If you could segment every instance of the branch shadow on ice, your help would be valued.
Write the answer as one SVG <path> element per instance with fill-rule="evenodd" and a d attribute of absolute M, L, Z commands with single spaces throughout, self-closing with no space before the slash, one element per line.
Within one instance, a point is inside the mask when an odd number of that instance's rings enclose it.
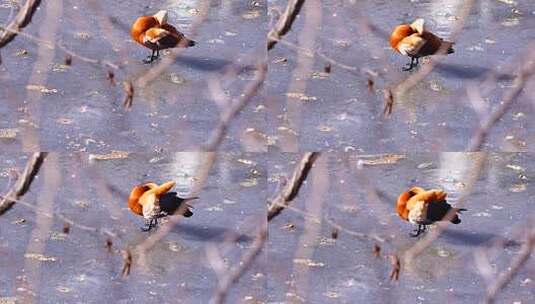
<path fill-rule="evenodd" d="M 206 58 L 196 57 L 184 55 L 179 55 L 175 60 L 175 62 L 182 64 L 197 70 L 213 72 L 214 71 L 220 71 L 225 72 L 225 69 L 230 68 L 234 66 L 234 61 L 225 59 L 213 58 Z M 240 66 L 240 73 L 257 71 L 257 67 L 253 64 Z"/>
<path fill-rule="evenodd" d="M 227 67 L 234 63 L 230 60 L 214 58 L 206 58 L 196 57 L 184 55 L 181 55 L 176 58 L 176 62 L 190 67 L 197 70 L 208 71 L 217 71 L 222 70 Z"/>
<path fill-rule="evenodd" d="M 202 241 L 219 242 L 223 242 L 228 239 L 233 240 L 239 243 L 252 241 L 252 237 L 235 231 L 227 228 L 214 226 L 204 227 L 200 227 L 195 225 L 185 224 L 181 222 L 173 228 L 172 232 L 180 234 L 182 238 L 187 240 Z"/>
<path fill-rule="evenodd" d="M 475 246 L 492 247 L 493 243 L 493 240 L 498 239 L 503 236 L 497 234 L 481 232 L 476 232 L 476 233 L 468 231 L 447 229 L 443 232 L 441 237 L 451 244 L 469 246 Z M 505 248 L 512 247 L 517 247 L 521 246 L 521 243 L 515 240 L 505 239 L 504 242 L 505 242 L 504 246 Z"/>
<path fill-rule="evenodd" d="M 491 73 L 495 73 L 491 68 L 476 66 L 455 64 L 447 63 L 438 63 L 435 67 L 435 71 L 440 74 L 444 77 L 450 78 L 465 79 L 475 79 L 483 77 Z M 513 76 L 508 74 L 498 73 L 496 76 L 497 80 L 509 80 L 513 79 Z"/>

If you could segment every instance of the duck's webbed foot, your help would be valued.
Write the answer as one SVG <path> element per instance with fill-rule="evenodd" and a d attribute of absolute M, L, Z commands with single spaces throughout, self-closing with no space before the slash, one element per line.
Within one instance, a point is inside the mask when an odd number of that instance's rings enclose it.
<path fill-rule="evenodd" d="M 153 50 L 150 56 L 143 60 L 143 63 L 147 64 L 151 64 L 153 62 L 158 59 L 159 55 L 159 49 L 157 50 Z"/>
<path fill-rule="evenodd" d="M 416 229 L 410 233 L 411 238 L 412 237 L 416 237 L 420 235 L 421 233 L 425 232 L 426 228 L 426 226 L 424 225 L 418 225 Z"/>
<path fill-rule="evenodd" d="M 411 59 L 410 63 L 407 64 L 407 67 L 403 67 L 402 70 L 405 71 L 409 71 L 411 70 L 419 64 L 419 59 L 415 57 L 410 57 Z"/>
<path fill-rule="evenodd" d="M 145 59 L 144 59 L 141 61 L 145 64 L 150 64 L 154 62 L 157 58 L 158 57 L 154 56 L 154 53 L 152 54 Z"/>
<path fill-rule="evenodd" d="M 147 58 L 142 60 L 143 63 L 146 64 L 150 64 L 154 61 L 154 57 L 152 56 L 148 56 Z"/>
<path fill-rule="evenodd" d="M 150 231 L 153 227 L 156 228 L 158 223 L 156 218 L 153 219 L 146 219 L 145 221 L 145 225 L 140 228 L 141 230 L 145 232 Z"/>

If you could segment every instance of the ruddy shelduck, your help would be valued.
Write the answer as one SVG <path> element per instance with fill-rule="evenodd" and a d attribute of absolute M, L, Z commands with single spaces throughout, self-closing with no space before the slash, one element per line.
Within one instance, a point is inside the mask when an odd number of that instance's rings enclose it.
<path fill-rule="evenodd" d="M 446 200 L 447 193 L 440 189 L 425 190 L 419 187 L 412 187 L 407 191 L 400 194 L 397 200 L 396 209 L 398 215 L 403 219 L 413 224 L 417 225 L 417 229 L 410 235 L 415 237 L 426 230 L 426 226 L 438 221 L 448 220 L 454 224 L 459 224 L 461 221 L 458 216 L 462 211 L 466 211 L 466 209 L 460 208 L 455 208 L 448 204 Z"/>
<path fill-rule="evenodd" d="M 151 55 L 143 62 L 150 63 L 159 57 L 159 51 L 164 49 L 178 47 L 190 47 L 195 45 L 195 41 L 186 38 L 184 34 L 180 32 L 173 26 L 167 23 L 167 11 L 162 10 L 151 16 L 144 16 L 137 18 L 131 28 L 131 36 L 133 40 L 146 47 L 152 50 Z"/>
<path fill-rule="evenodd" d="M 403 68 L 403 70 L 407 71 L 418 65 L 420 56 L 421 57 L 437 54 L 442 48 L 446 54 L 454 53 L 453 47 L 453 42 L 444 41 L 443 39 L 428 31 L 424 27 L 424 20 L 420 18 L 411 23 L 399 25 L 395 28 L 390 37 L 390 44 L 393 49 L 405 56 L 409 56 L 411 60 L 407 68 Z"/>
<path fill-rule="evenodd" d="M 159 218 L 169 215 L 173 215 L 183 203 L 187 205 L 182 214 L 185 217 L 189 217 L 193 215 L 187 202 L 198 198 L 197 197 L 187 198 L 182 198 L 178 197 L 176 192 L 168 192 L 175 186 L 175 182 L 170 181 L 160 185 L 150 182 L 138 185 L 133 188 L 128 199 L 128 207 L 132 212 L 145 218 L 145 226 L 141 228 L 144 231 L 148 231 L 152 228 L 157 226 Z"/>

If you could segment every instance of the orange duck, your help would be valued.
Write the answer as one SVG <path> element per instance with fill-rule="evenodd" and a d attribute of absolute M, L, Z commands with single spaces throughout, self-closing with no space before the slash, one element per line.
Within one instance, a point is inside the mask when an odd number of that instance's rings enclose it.
<path fill-rule="evenodd" d="M 414 23 L 398 25 L 391 34 L 390 43 L 393 49 L 405 56 L 409 56 L 411 60 L 407 68 L 403 68 L 403 70 L 407 71 L 418 65 L 420 56 L 422 57 L 436 54 L 441 48 L 444 48 L 448 54 L 454 53 L 453 42 L 444 41 L 443 39 L 424 29 L 424 20 L 420 18 L 415 20 Z"/>
<path fill-rule="evenodd" d="M 140 44 L 152 50 L 151 55 L 143 62 L 150 63 L 159 57 L 159 51 L 164 49 L 176 47 L 190 47 L 195 45 L 195 41 L 186 38 L 184 34 L 180 32 L 173 26 L 167 23 L 167 11 L 162 10 L 151 16 L 142 16 L 137 19 L 132 26 L 131 31 L 131 37 Z"/>
<path fill-rule="evenodd" d="M 461 221 L 458 216 L 462 211 L 466 211 L 468 209 L 458 208 L 453 208 L 446 200 L 447 193 L 440 189 L 425 190 L 419 187 L 412 187 L 407 191 L 402 193 L 398 198 L 396 206 L 396 211 L 401 218 L 413 224 L 418 225 L 414 232 L 410 235 L 416 237 L 426 230 L 426 226 L 438 221 L 447 220 L 454 224 L 459 224 Z M 447 219 L 445 218 L 452 208 L 454 210 L 451 219 Z"/>
<path fill-rule="evenodd" d="M 128 200 L 128 207 L 132 212 L 145 218 L 145 226 L 141 228 L 144 231 L 148 231 L 152 228 L 157 226 L 158 222 L 158 218 L 174 214 L 182 204 L 187 204 L 182 215 L 185 217 L 189 217 L 193 215 L 187 202 L 198 198 L 197 197 L 187 198 L 182 198 L 178 197 L 176 192 L 168 192 L 175 186 L 175 182 L 170 181 L 159 185 L 150 182 L 135 186 L 130 193 Z"/>

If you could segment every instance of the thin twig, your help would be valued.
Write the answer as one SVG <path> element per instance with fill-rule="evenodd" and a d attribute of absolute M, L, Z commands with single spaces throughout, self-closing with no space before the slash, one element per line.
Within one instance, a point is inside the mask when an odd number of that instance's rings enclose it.
<path fill-rule="evenodd" d="M 379 236 L 375 234 L 368 234 L 355 231 L 346 228 L 338 224 L 333 220 L 326 217 L 324 218 L 326 222 L 333 227 L 333 228 L 350 235 L 363 240 L 374 240 L 383 243 L 387 240 Z"/>
<path fill-rule="evenodd" d="M 117 238 L 118 236 L 117 234 L 104 228 L 88 226 L 80 224 L 60 213 L 50 213 L 24 200 L 16 199 L 15 202 L 20 205 L 28 208 L 32 210 L 35 214 L 39 214 L 41 216 L 52 219 L 57 218 L 64 222 L 64 227 L 75 228 L 88 232 L 100 234 L 109 237 L 113 238 Z M 0 199 L 5 199 L 8 197 L 0 196 Z"/>
<path fill-rule="evenodd" d="M 295 169 L 293 173 L 291 178 L 283 189 L 270 203 L 268 209 L 268 213 L 267 217 L 269 222 L 283 210 L 297 195 L 301 186 L 306 179 L 314 163 L 321 153 L 317 152 L 307 152 L 303 157 Z"/>
<path fill-rule="evenodd" d="M 401 268 L 401 264 L 399 259 L 397 255 L 394 254 L 390 256 L 390 260 L 392 268 L 389 277 L 391 281 L 395 281 L 399 280 L 399 276 Z"/>
<path fill-rule="evenodd" d="M 124 93 L 125 91 L 125 96 L 123 102 L 123 106 L 127 109 L 131 108 L 133 103 L 134 92 L 134 88 L 132 84 L 132 82 L 128 81 L 126 82 L 124 82 L 123 87 Z"/>
<path fill-rule="evenodd" d="M 373 247 L 372 252 L 375 257 L 380 257 L 381 255 L 381 248 L 378 244 L 374 244 Z"/>
<path fill-rule="evenodd" d="M 61 50 L 68 55 L 74 58 L 84 62 L 102 66 L 116 70 L 119 70 L 120 68 L 118 65 L 106 60 L 97 59 L 86 57 L 75 52 L 67 48 L 60 43 L 57 43 L 37 37 L 33 35 L 16 30 L 8 28 L 2 27 L 0 25 L 0 30 L 9 32 L 23 36 L 38 44 L 43 44 L 49 47 L 50 49 L 54 50 L 58 49 Z"/>
<path fill-rule="evenodd" d="M 0 215 L 1 215 L 11 208 L 17 200 L 27 192 L 33 180 L 38 173 L 41 166 L 47 154 L 46 152 L 39 152 L 37 153 L 33 153 L 30 157 L 23 172 L 19 177 L 17 181 L 11 190 L 7 194 L 0 198 Z"/>
<path fill-rule="evenodd" d="M 355 231 L 352 230 L 338 224 L 332 219 L 326 216 L 322 217 L 317 217 L 305 211 L 295 207 L 286 204 L 286 205 L 279 202 L 272 202 L 272 204 L 279 204 L 283 209 L 287 209 L 296 213 L 302 216 L 307 220 L 321 225 L 323 220 L 333 228 L 339 231 L 363 240 L 373 240 L 382 243 L 389 241 L 382 237 L 375 234 L 367 234 Z"/>
<path fill-rule="evenodd" d="M 282 150 L 288 152 L 299 152 L 299 134 L 303 119 L 303 104 L 295 101 L 288 94 L 286 100 L 285 119 L 284 124 L 286 129 L 278 129 L 279 137 L 279 145 Z M 314 49 L 320 31 L 316 30 L 322 26 L 322 17 L 321 2 L 318 0 L 309 0 L 303 7 L 303 14 L 304 18 L 302 28 L 297 37 L 298 46 L 307 49 Z M 292 73 L 291 80 L 287 88 L 287 93 L 302 94 L 306 93 L 308 84 L 307 77 L 312 70 L 314 65 L 314 59 L 308 57 L 303 54 L 298 52 L 296 62 L 297 64 Z"/>
<path fill-rule="evenodd" d="M 268 234 L 267 229 L 267 224 L 264 224 L 256 236 L 251 248 L 243 255 L 243 258 L 240 263 L 228 272 L 223 278 L 219 280 L 218 286 L 212 298 L 210 303 L 215 304 L 219 304 L 224 303 L 226 297 L 232 285 L 237 282 L 242 275 L 250 268 L 256 258 L 260 253 L 264 247 L 265 242 Z"/>
<path fill-rule="evenodd" d="M 303 0 L 289 0 L 285 11 L 278 21 L 276 25 L 272 28 L 268 34 L 267 40 L 267 49 L 268 51 L 272 49 L 280 39 L 283 36 L 291 30 L 292 25 L 300 11 L 305 1 Z"/>
<path fill-rule="evenodd" d="M 504 93 L 501 103 L 491 115 L 481 126 L 473 137 L 470 145 L 468 151 L 480 151 L 491 128 L 505 115 L 524 88 L 527 81 L 535 72 L 535 52 L 531 52 L 527 59 L 519 68 L 519 73 L 514 82 L 513 87 Z"/>
<path fill-rule="evenodd" d="M 221 117 L 217 127 L 213 130 L 211 135 L 207 142 L 202 147 L 203 151 L 215 151 L 217 147 L 219 147 L 229 127 L 231 122 L 239 113 L 257 94 L 266 79 L 267 71 L 267 64 L 264 60 L 257 64 L 257 70 L 255 78 L 247 85 L 240 97 L 232 101 L 230 107 L 222 109 Z"/>
<path fill-rule="evenodd" d="M 309 267 L 304 267 L 295 261 L 303 260 L 307 261 L 313 259 L 316 246 L 309 245 L 316 242 L 322 231 L 322 221 L 318 225 L 309 218 L 306 218 L 304 223 L 303 232 L 299 238 L 293 258 L 293 269 L 290 276 L 295 284 L 290 284 L 286 294 L 286 302 L 290 303 L 294 303 L 294 298 L 303 298 L 307 303 L 307 297 L 310 293 L 309 289 L 310 285 L 309 275 L 311 271 Z M 316 163 L 315 169 L 311 177 L 311 183 L 310 190 L 305 201 L 305 212 L 316 218 L 321 218 L 324 209 L 325 195 L 328 191 L 330 187 L 330 181 L 328 169 L 328 158 L 321 158 Z"/>
<path fill-rule="evenodd" d="M 383 115 L 386 117 L 390 116 L 392 113 L 394 102 L 393 96 L 391 88 L 385 88 L 383 91 L 384 96 L 385 104 L 383 111 Z"/>
<path fill-rule="evenodd" d="M 30 23 L 33 16 L 40 4 L 42 0 L 28 0 L 17 14 L 13 21 L 9 23 L 7 27 L 3 30 L 3 32 L 0 36 L 0 49 L 6 45 L 14 39 L 17 34 L 19 30 L 25 27 Z"/>
<path fill-rule="evenodd" d="M 131 271 L 132 265 L 133 260 L 131 251 L 128 249 L 121 251 L 123 259 L 123 267 L 121 273 L 123 278 L 127 278 Z"/>
<path fill-rule="evenodd" d="M 519 253 L 511 263 L 507 270 L 499 274 L 496 280 L 488 287 L 486 296 L 485 303 L 494 303 L 495 299 L 498 294 L 513 278 L 527 261 L 530 257 L 533 250 L 535 246 L 535 229 L 533 228 L 527 233 L 526 241 L 522 247 Z"/>
<path fill-rule="evenodd" d="M 374 77 L 379 76 L 379 73 L 368 68 L 360 68 L 342 63 L 332 58 L 318 50 L 313 50 L 304 48 L 293 43 L 288 41 L 282 40 L 277 41 L 282 45 L 283 45 L 294 51 L 298 52 L 299 54 L 310 58 L 314 58 L 318 57 L 324 60 L 327 64 L 331 64 L 344 70 L 354 75 L 359 76 L 365 75 Z"/>
<path fill-rule="evenodd" d="M 57 190 L 60 186 L 62 182 L 61 174 L 58 163 L 58 154 L 47 155 L 47 163 L 42 165 L 42 191 L 40 191 L 36 203 L 39 208 L 48 212 L 52 212 L 54 208 L 54 201 L 58 194 Z M 46 250 L 48 243 L 46 240 L 53 225 L 53 220 L 39 213 L 35 213 L 35 224 L 31 229 L 30 235 L 28 237 L 29 240 L 44 240 L 37 242 L 27 242 L 26 253 L 43 254 Z M 21 283 L 21 287 L 30 290 L 40 290 L 44 285 L 41 279 L 44 268 L 41 263 L 35 263 L 25 260 L 22 270 L 26 279 Z M 37 299 L 36 293 L 23 293 L 23 298 L 19 300 L 24 303 L 34 303 Z M 49 10 L 47 6 L 47 13 Z"/>

